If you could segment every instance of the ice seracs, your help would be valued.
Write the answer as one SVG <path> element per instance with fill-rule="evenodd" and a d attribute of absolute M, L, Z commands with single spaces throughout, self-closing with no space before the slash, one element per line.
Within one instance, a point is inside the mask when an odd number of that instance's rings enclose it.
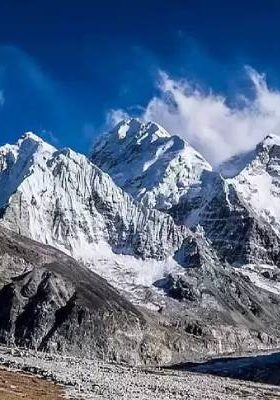
<path fill-rule="evenodd" d="M 186 142 L 177 136 L 169 134 L 164 128 L 153 122 L 144 123 L 137 119 L 129 119 L 121 122 L 110 132 L 96 141 L 90 157 L 93 163 L 97 165 L 111 176 L 117 185 L 121 187 L 127 192 L 146 206 L 166 210 L 177 204 L 180 198 L 186 194 L 192 185 L 199 185 L 203 172 L 212 169 L 208 162 Z"/>

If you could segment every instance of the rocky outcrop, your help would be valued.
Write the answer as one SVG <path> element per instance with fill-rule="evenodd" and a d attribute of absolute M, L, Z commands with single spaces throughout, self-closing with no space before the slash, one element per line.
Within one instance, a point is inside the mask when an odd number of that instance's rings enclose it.
<path fill-rule="evenodd" d="M 173 356 L 169 343 L 165 338 L 164 329 L 161 329 L 121 295 L 103 279 L 68 256 L 55 249 L 40 244 L 1 228 L 0 233 L 0 264 L 2 269 L 6 274 L 6 283 L 0 291 L 0 341 L 9 345 L 27 347 L 58 353 L 128 362 L 134 364 L 170 362 Z M 3 265 L 2 260 L 5 255 L 9 257 L 9 265 Z M 22 274 L 24 266 L 26 270 Z"/>
<path fill-rule="evenodd" d="M 81 267 L 52 263 L 40 268 L 36 268 L 29 272 L 16 278 L 12 283 L 4 287 L 0 293 L 1 310 L 0 315 L 0 340 L 11 345 L 24 346 L 55 352 L 82 356 L 86 355 L 90 358 L 103 358 L 121 361 L 142 362 L 145 357 L 139 349 L 145 337 L 146 322 L 140 312 L 123 298 L 103 280 L 88 270 Z M 154 357 L 160 356 L 155 353 Z"/>

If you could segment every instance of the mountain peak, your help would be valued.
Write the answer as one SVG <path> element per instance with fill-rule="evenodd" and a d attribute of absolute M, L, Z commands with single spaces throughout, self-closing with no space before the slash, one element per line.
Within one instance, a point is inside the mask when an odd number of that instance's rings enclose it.
<path fill-rule="evenodd" d="M 265 148 L 269 147 L 269 148 L 275 145 L 280 146 L 280 137 L 277 135 L 273 134 L 269 134 L 262 140 L 257 147 L 260 147 Z"/>
<path fill-rule="evenodd" d="M 212 170 L 210 166 L 199 153 L 194 150 L 188 143 L 178 136 L 172 135 L 155 122 L 144 122 L 134 118 L 122 121 L 111 131 L 98 140 L 94 146 L 91 156 L 91 161 L 111 176 L 117 185 L 121 187 L 135 198 L 150 207 L 161 209 L 167 209 L 178 203 L 179 199 L 188 189 L 191 183 L 199 182 L 201 174 L 204 170 Z"/>
<path fill-rule="evenodd" d="M 18 140 L 15 145 L 15 146 L 18 150 L 21 149 L 21 151 L 31 153 L 29 154 L 36 152 L 34 151 L 39 151 L 48 152 L 52 153 L 57 150 L 56 148 L 47 142 L 42 138 L 36 134 L 30 131 L 28 131 L 23 134 Z"/>
<path fill-rule="evenodd" d="M 152 142 L 158 138 L 165 137 L 170 137 L 171 135 L 162 127 L 158 124 L 152 121 L 146 122 L 142 121 L 138 118 L 131 118 L 120 121 L 115 128 L 113 128 L 109 134 L 114 135 L 120 140 L 128 139 L 132 140 L 136 140 L 140 142 L 146 138 L 150 138 Z"/>
<path fill-rule="evenodd" d="M 223 177 L 228 178 L 232 178 L 236 176 L 242 172 L 245 168 L 249 167 L 253 160 L 259 157 L 260 155 L 268 153 L 274 146 L 280 146 L 280 136 L 273 134 L 268 134 L 264 139 L 257 144 L 255 148 L 246 152 L 237 155 L 227 160 L 218 167 L 217 171 L 221 173 Z"/>
<path fill-rule="evenodd" d="M 18 144 L 19 146 L 23 143 L 27 141 L 29 141 L 37 143 L 44 143 L 44 140 L 42 138 L 31 131 L 28 131 L 21 135 L 17 142 L 17 146 Z"/>
<path fill-rule="evenodd" d="M 137 118 L 132 118 L 130 119 L 125 119 L 121 121 L 113 128 L 111 132 L 114 134 L 116 134 L 119 139 L 124 139 L 128 136 L 134 134 L 138 132 L 141 126 L 141 121 Z"/>

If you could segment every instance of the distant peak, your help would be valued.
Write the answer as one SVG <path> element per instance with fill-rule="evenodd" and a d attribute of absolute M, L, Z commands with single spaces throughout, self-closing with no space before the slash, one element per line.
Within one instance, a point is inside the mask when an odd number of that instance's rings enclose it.
<path fill-rule="evenodd" d="M 47 142 L 42 138 L 34 133 L 30 131 L 25 133 L 18 139 L 16 145 L 19 149 L 20 148 L 24 147 L 25 148 L 39 149 L 52 153 L 57 150 L 56 148 Z"/>
<path fill-rule="evenodd" d="M 132 119 L 126 119 L 121 121 L 113 128 L 112 132 L 117 134 L 119 139 L 125 139 L 128 135 L 132 135 L 138 133 L 141 126 L 141 122 L 139 119 L 135 118 L 130 118 Z"/>
<path fill-rule="evenodd" d="M 280 146 L 280 136 L 273 134 L 268 134 L 263 140 L 256 145 L 256 147 L 243 153 L 234 156 L 220 165 L 216 170 L 221 173 L 224 178 L 232 178 L 238 175 L 242 171 L 246 169 L 247 167 L 251 165 L 252 161 L 259 158 L 263 153 L 269 153 L 274 146 Z"/>

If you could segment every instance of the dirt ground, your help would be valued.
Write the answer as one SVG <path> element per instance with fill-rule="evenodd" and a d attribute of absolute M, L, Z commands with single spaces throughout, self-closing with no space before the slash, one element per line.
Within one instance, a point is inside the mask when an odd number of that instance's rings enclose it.
<path fill-rule="evenodd" d="M 66 398 L 63 395 L 63 391 L 60 387 L 42 379 L 25 374 L 6 371 L 7 370 L 0 369 L 0 400 L 61 400 Z"/>

